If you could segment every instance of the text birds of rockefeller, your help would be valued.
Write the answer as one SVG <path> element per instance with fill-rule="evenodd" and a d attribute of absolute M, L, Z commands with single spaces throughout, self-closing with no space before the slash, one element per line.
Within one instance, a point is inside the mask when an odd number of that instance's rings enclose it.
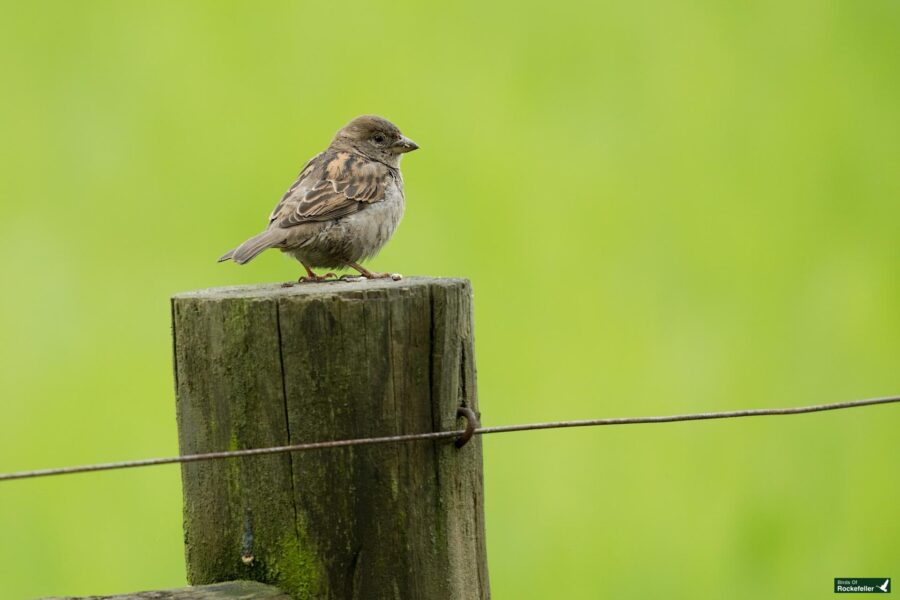
<path fill-rule="evenodd" d="M 328 148 L 310 160 L 301 171 L 296 181 L 284 195 L 271 214 L 267 229 L 220 257 L 219 261 L 232 260 L 239 264 L 246 263 L 268 248 L 277 248 L 299 260 L 308 274 L 300 282 L 317 282 L 334 276 L 333 272 L 318 276 L 313 269 L 351 267 L 367 278 L 400 277 L 386 273 L 372 273 L 359 263 L 374 256 L 392 236 L 404 212 L 404 195 L 400 164 L 403 154 L 417 149 L 418 145 L 403 135 L 395 125 L 380 116 L 358 116 L 337 132 Z"/>

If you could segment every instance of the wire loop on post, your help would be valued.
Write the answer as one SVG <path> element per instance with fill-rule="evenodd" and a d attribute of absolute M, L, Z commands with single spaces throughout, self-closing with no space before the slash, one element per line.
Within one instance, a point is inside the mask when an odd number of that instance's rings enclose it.
<path fill-rule="evenodd" d="M 462 417 L 466 419 L 466 426 L 465 430 L 459 438 L 455 442 L 456 448 L 463 448 L 473 436 L 475 432 L 480 426 L 479 420 L 477 414 L 471 409 L 461 405 L 457 410 L 457 417 Z"/>

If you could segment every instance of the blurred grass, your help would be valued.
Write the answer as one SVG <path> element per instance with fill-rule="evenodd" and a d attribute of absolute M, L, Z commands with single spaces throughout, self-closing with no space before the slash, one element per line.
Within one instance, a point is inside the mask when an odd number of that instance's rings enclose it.
<path fill-rule="evenodd" d="M 167 298 L 174 292 L 207 286 L 290 279 L 299 269 L 274 252 L 241 269 L 213 259 L 263 226 L 268 212 L 306 159 L 322 148 L 341 124 L 361 112 L 388 116 L 424 148 L 404 161 L 408 206 L 404 224 L 373 267 L 406 273 L 471 277 L 475 290 L 481 400 L 486 424 L 815 403 L 898 393 L 900 332 L 897 224 L 900 219 L 900 9 L 895 2 L 816 2 L 726 4 L 707 2 L 414 3 L 64 2 L 3 3 L 0 21 L 0 186 L 4 294 L 0 295 L 0 471 L 176 453 Z M 897 410 L 884 407 L 805 417 L 499 436 L 485 439 L 488 540 L 492 586 L 495 598 L 809 598 L 830 596 L 832 577 L 892 575 L 900 549 Z M 0 485 L 0 598 L 110 593 L 183 585 L 178 469 L 162 468 Z"/>

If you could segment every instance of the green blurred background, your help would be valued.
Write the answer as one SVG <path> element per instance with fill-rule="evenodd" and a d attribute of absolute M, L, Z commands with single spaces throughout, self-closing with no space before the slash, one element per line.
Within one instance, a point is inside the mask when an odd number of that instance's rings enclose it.
<path fill-rule="evenodd" d="M 894 0 L 767 2 L 561 2 L 546 3 L 57 2 L 3 3 L 0 19 L 0 247 L 3 292 L 0 296 L 0 471 L 176 454 L 168 297 L 175 292 L 216 285 L 289 280 L 300 268 L 274 251 L 241 268 L 214 259 L 264 225 L 269 211 L 303 165 L 351 116 L 372 112 L 391 118 L 423 148 L 403 161 L 409 207 L 400 231 L 372 267 L 405 273 L 470 277 L 475 289 L 480 396 L 486 424 L 810 404 L 900 393 L 900 6 Z M 680 598 L 827 598 L 837 576 L 900 576 L 899 406 L 809 416 L 503 435 L 485 438 L 488 550 L 495 599 Z M 0 599 L 57 594 L 101 594 L 184 585 L 178 468 L 159 468 L 0 484 Z"/>

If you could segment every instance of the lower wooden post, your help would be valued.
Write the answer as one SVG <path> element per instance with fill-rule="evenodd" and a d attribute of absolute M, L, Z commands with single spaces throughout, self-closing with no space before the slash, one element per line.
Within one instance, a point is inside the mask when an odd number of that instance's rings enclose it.
<path fill-rule="evenodd" d="M 289 596 L 276 588 L 254 582 L 244 581 L 234 581 L 209 585 L 175 589 L 147 591 L 113 596 L 67 597 L 60 597 L 46 598 L 42 600 L 291 600 Z"/>
<path fill-rule="evenodd" d="M 470 286 L 466 280 L 414 278 L 400 281 L 221 288 L 177 295 L 172 303 L 179 440 L 182 454 L 457 429 L 464 424 L 455 417 L 459 405 L 477 410 Z M 187 573 L 192 585 L 248 578 L 275 585 L 299 599 L 489 599 L 483 516 L 482 450 L 479 435 L 459 450 L 449 441 L 366 446 L 185 464 L 182 469 Z"/>

